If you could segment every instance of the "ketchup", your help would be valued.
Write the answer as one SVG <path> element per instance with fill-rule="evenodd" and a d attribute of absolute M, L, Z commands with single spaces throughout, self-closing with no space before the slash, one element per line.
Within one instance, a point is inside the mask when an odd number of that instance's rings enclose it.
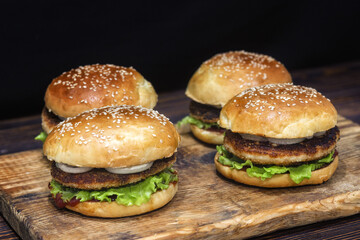
<path fill-rule="evenodd" d="M 56 207 L 61 208 L 59 209 L 65 208 L 66 205 L 68 205 L 72 207 L 78 204 L 79 202 L 80 204 L 80 200 L 75 198 L 74 196 L 70 201 L 68 201 L 64 202 L 61 198 L 61 194 L 58 193 L 54 199 L 54 200 Z"/>

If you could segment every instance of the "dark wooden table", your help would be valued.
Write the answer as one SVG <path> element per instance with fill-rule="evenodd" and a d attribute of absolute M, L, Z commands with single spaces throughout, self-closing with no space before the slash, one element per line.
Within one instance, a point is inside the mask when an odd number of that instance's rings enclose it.
<path fill-rule="evenodd" d="M 294 83 L 315 88 L 331 100 L 337 109 L 339 114 L 359 124 L 360 124 L 360 62 L 351 62 L 338 65 L 325 67 L 321 68 L 296 71 L 292 73 Z M 284 230 L 279 231 L 255 238 L 258 239 L 353 239 L 360 239 L 360 214 L 352 216 Z M 0 121 L 0 154 L 8 154 L 26 150 L 41 148 L 42 144 L 32 139 L 41 131 L 40 121 L 40 115 Z M 178 91 L 160 94 L 158 104 L 156 109 L 170 118 L 174 123 L 187 114 L 189 101 L 184 94 L 184 89 Z M 0 219 L 0 239 L 19 239 L 19 237 L 12 229 L 1 214 Z"/>

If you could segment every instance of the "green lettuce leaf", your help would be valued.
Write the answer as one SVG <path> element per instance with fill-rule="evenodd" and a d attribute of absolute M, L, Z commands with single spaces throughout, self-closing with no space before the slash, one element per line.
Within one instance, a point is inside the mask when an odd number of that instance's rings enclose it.
<path fill-rule="evenodd" d="M 246 169 L 248 175 L 254 177 L 258 177 L 262 179 L 260 180 L 264 180 L 271 177 L 276 174 L 282 174 L 287 172 L 289 170 L 285 167 L 280 166 L 262 167 L 258 167 L 254 166 L 251 168 Z"/>
<path fill-rule="evenodd" d="M 253 165 L 251 161 L 247 160 L 248 161 L 244 161 L 234 155 L 233 155 L 224 148 L 222 144 L 221 146 L 217 145 L 216 148 L 220 154 L 218 161 L 224 165 L 229 166 L 233 169 L 239 170 L 243 168 L 245 166 L 253 167 Z"/>
<path fill-rule="evenodd" d="M 121 204 L 127 206 L 135 205 L 140 206 L 140 205 L 149 201 L 152 194 L 159 190 L 163 190 L 168 188 L 170 183 L 174 181 L 178 181 L 178 178 L 173 169 L 169 168 L 153 176 L 151 176 L 140 182 L 116 188 L 110 188 L 102 190 L 88 190 L 90 191 L 66 187 L 62 185 L 54 180 L 50 182 L 51 189 L 51 193 L 54 197 L 59 193 L 61 197 L 64 202 L 68 202 L 74 197 L 82 202 L 90 200 L 95 200 L 111 202 L 112 198 L 116 197 L 115 200 L 118 204 Z"/>
<path fill-rule="evenodd" d="M 289 167 L 290 178 L 296 183 L 299 184 L 302 180 L 306 178 L 310 180 L 311 176 L 312 169 L 316 170 L 317 169 L 315 165 L 316 164 L 304 164 L 296 167 Z M 317 166 L 320 167 L 325 164 L 324 163 L 320 165 Z"/>
<path fill-rule="evenodd" d="M 261 180 L 265 180 L 277 174 L 289 173 L 290 177 L 294 182 L 298 184 L 302 182 L 305 178 L 309 179 L 311 176 L 311 172 L 320 168 L 326 164 L 333 161 L 333 157 L 334 151 L 325 157 L 316 161 L 312 163 L 307 164 L 303 164 L 295 167 L 277 166 L 258 167 L 254 165 L 251 161 L 247 160 L 245 161 L 237 157 L 231 153 L 227 151 L 223 145 L 216 146 L 216 148 L 220 155 L 218 161 L 222 164 L 230 167 L 233 169 L 239 170 L 246 166 L 247 166 L 246 171 L 249 176 L 261 178 Z"/>
<path fill-rule="evenodd" d="M 47 138 L 47 133 L 43 131 L 33 139 L 41 141 L 44 143 L 46 138 Z"/>
<path fill-rule="evenodd" d="M 332 152 L 327 156 L 326 157 L 319 160 L 317 161 L 320 163 L 329 163 L 333 161 L 333 155 L 335 151 Z"/>
<path fill-rule="evenodd" d="M 207 129 L 211 127 L 218 127 L 219 129 L 219 125 L 216 123 L 206 123 L 202 121 L 191 116 L 186 116 L 181 120 L 176 123 L 177 127 L 180 128 L 181 126 L 182 125 L 187 124 L 191 124 L 195 125 L 199 128 L 203 129 Z"/>

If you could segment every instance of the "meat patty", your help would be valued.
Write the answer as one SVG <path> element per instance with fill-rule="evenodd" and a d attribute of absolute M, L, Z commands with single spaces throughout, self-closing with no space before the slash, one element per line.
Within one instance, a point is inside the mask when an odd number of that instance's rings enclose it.
<path fill-rule="evenodd" d="M 42 116 L 42 125 L 44 130 L 48 133 L 62 121 L 58 116 L 51 112 L 45 107 L 44 107 L 42 111 L 41 118 Z"/>
<path fill-rule="evenodd" d="M 67 173 L 56 167 L 56 163 L 53 162 L 51 170 L 51 174 L 53 179 L 65 186 L 70 187 L 81 189 L 92 190 L 98 190 L 104 188 L 117 187 L 140 181 L 148 177 L 156 174 L 162 171 L 168 167 L 175 163 L 176 159 L 175 155 L 171 156 L 171 157 L 158 160 L 153 163 L 152 167 L 142 172 L 129 174 L 117 174 L 111 173 L 102 168 L 95 168 L 88 172 L 76 174 Z"/>
<path fill-rule="evenodd" d="M 189 111 L 191 116 L 202 121 L 206 123 L 216 123 L 219 119 L 221 109 L 215 107 L 210 105 L 202 104 L 192 101 L 190 102 Z"/>
<path fill-rule="evenodd" d="M 256 164 L 265 165 L 281 165 L 286 166 L 293 165 L 297 163 L 313 161 L 324 157 L 334 150 L 340 135 L 339 128 L 336 126 L 329 130 L 321 137 L 315 137 L 296 144 L 286 145 L 275 144 L 268 142 L 262 142 L 243 139 L 240 134 L 232 132 L 228 130 L 226 131 L 224 141 L 224 147 L 229 151 L 240 158 L 245 160 L 249 160 Z"/>

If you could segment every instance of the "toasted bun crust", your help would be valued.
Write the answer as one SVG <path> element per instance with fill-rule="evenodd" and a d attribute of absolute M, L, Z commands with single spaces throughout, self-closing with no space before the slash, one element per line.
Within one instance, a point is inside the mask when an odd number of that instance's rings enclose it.
<path fill-rule="evenodd" d="M 213 131 L 209 131 L 205 129 L 202 129 L 198 127 L 195 125 L 190 124 L 190 128 L 192 132 L 195 137 L 202 141 L 210 144 L 214 144 L 218 145 L 219 144 L 223 144 L 224 137 L 224 133 L 220 132 Z"/>
<path fill-rule="evenodd" d="M 72 118 L 69 118 L 58 125 L 49 134 L 43 146 L 44 155 L 50 160 L 76 166 L 101 168 L 112 167 L 126 167 L 144 164 L 159 159 L 172 156 L 178 146 L 180 141 L 180 137 L 172 123 L 163 115 L 154 110 L 136 106 L 123 105 L 118 107 L 108 107 L 90 110 Z"/>
<path fill-rule="evenodd" d="M 143 76 L 133 68 L 122 67 L 109 64 L 105 65 L 96 64 L 92 65 L 82 66 L 64 73 L 58 77 L 54 79 L 48 87 L 45 96 L 45 106 L 57 115 L 65 118 L 75 116 L 83 112 L 94 108 L 98 108 L 106 106 L 129 105 L 139 105 L 148 108 L 152 108 L 156 105 L 157 99 L 157 95 L 151 84 L 145 80 Z"/>
<path fill-rule="evenodd" d="M 134 205 L 132 206 L 127 206 L 118 204 L 115 202 L 83 202 L 78 204 L 73 207 L 67 205 L 66 208 L 84 215 L 96 217 L 107 218 L 113 218 L 130 216 L 137 215 L 152 211 L 156 209 L 160 208 L 170 202 L 176 193 L 178 188 L 178 183 L 173 183 L 175 184 L 170 184 L 169 188 L 165 190 L 159 191 L 151 195 L 150 201 L 139 206 Z"/>
<path fill-rule="evenodd" d="M 229 129 L 233 132 L 250 134 L 274 138 L 300 138 L 313 136 L 317 132 L 325 131 L 334 127 L 337 122 L 337 112 L 331 102 L 320 93 L 314 89 L 307 87 L 288 84 L 271 84 L 263 86 L 257 87 L 246 90 L 231 99 L 222 109 L 220 115 L 219 125 L 224 128 Z"/>
<path fill-rule="evenodd" d="M 240 51 L 231 51 L 225 53 L 217 54 L 202 64 L 189 81 L 186 91 L 186 95 L 195 101 L 200 103 L 218 106 L 224 106 L 229 99 L 244 90 L 251 87 L 273 83 L 291 83 L 292 81 L 290 74 L 282 64 L 271 57 L 265 55 Z"/>
<path fill-rule="evenodd" d="M 297 184 L 292 181 L 289 174 L 277 174 L 270 178 L 263 181 L 259 178 L 255 177 L 251 177 L 247 174 L 245 170 L 235 170 L 218 162 L 219 152 L 215 156 L 215 165 L 217 170 L 225 177 L 244 184 L 261 187 L 268 188 L 273 188 L 292 187 L 306 185 L 313 185 L 320 184 L 328 180 L 334 173 L 338 165 L 338 156 L 336 156 L 332 163 L 325 167 L 311 172 L 311 179 L 304 179 L 301 183 Z"/>

